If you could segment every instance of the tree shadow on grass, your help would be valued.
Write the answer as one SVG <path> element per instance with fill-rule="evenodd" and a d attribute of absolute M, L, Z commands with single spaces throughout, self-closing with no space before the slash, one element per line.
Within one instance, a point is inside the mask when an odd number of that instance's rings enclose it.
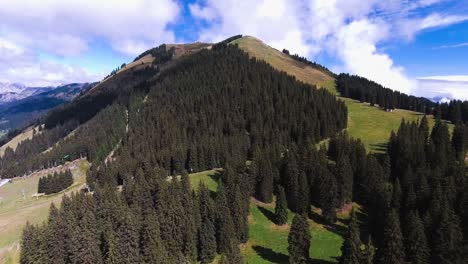
<path fill-rule="evenodd" d="M 371 148 L 376 151 L 386 152 L 387 150 L 388 144 L 386 143 L 378 143 L 374 144 L 370 144 Z"/>
<path fill-rule="evenodd" d="M 261 258 L 270 263 L 288 263 L 289 257 L 288 255 L 281 253 L 273 251 L 272 249 L 256 245 L 252 247 L 254 250 Z M 336 262 L 337 261 L 332 261 L 317 259 L 309 259 L 308 264 L 335 264 Z"/>
<path fill-rule="evenodd" d="M 275 219 L 275 214 L 269 210 L 263 207 L 257 205 L 257 207 L 263 215 L 267 218 L 272 222 L 276 224 Z"/>
<path fill-rule="evenodd" d="M 271 249 L 256 245 L 252 247 L 259 256 L 265 260 L 271 263 L 288 263 L 288 256 L 284 254 L 277 252 L 276 252 Z"/>
<path fill-rule="evenodd" d="M 330 224 L 325 220 L 323 216 L 313 211 L 310 211 L 309 214 L 309 218 L 314 221 L 314 222 L 322 225 L 329 231 L 344 237 L 345 233 L 346 235 L 347 228 L 344 226 L 336 224 Z M 345 224 L 346 224 L 346 220 L 339 220 L 341 221 Z"/>
<path fill-rule="evenodd" d="M 310 264 L 336 264 L 337 262 L 325 260 L 317 259 L 311 259 L 307 262 Z"/>
<path fill-rule="evenodd" d="M 215 173 L 207 175 L 214 181 L 217 182 L 220 180 L 222 173 L 220 171 L 216 171 Z"/>

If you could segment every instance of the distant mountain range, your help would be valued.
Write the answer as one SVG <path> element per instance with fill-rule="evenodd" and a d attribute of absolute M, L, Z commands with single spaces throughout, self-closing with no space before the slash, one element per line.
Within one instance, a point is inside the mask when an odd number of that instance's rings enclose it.
<path fill-rule="evenodd" d="M 14 83 L 0 83 L 0 130 L 7 131 L 18 128 L 25 125 L 33 119 L 38 117 L 53 108 L 66 102 L 70 101 L 82 92 L 87 90 L 95 84 L 93 83 L 75 83 L 63 85 L 55 87 L 27 87 L 23 85 Z"/>

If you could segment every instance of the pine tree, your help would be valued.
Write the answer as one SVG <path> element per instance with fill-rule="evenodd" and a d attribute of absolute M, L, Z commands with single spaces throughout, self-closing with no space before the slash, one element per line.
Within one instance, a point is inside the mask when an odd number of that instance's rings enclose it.
<path fill-rule="evenodd" d="M 120 258 L 117 246 L 115 231 L 109 228 L 108 229 L 108 230 L 103 231 L 101 235 L 101 245 L 103 261 L 104 264 L 113 264 L 118 263 L 120 262 Z"/>
<path fill-rule="evenodd" d="M 452 142 L 452 146 L 455 153 L 456 158 L 461 161 L 463 161 L 465 157 L 465 144 L 466 146 L 465 139 L 465 129 L 464 125 L 460 122 L 455 125 L 455 127 L 453 131 Z"/>
<path fill-rule="evenodd" d="M 226 191 L 223 184 L 220 182 L 216 195 L 216 205 L 217 209 L 216 228 L 216 233 L 218 249 L 217 252 L 220 254 L 225 253 L 225 254 L 229 253 L 232 243 L 236 244 L 237 241 L 234 229 L 234 224 L 231 217 L 231 213 L 228 205 L 226 195 Z"/>
<path fill-rule="evenodd" d="M 378 248 L 377 252 L 378 256 L 379 264 L 401 264 L 405 263 L 405 255 L 404 250 L 403 239 L 400 228 L 400 224 L 398 215 L 395 209 L 391 209 L 387 216 L 384 231 L 383 243 L 382 247 Z"/>
<path fill-rule="evenodd" d="M 362 263 L 365 264 L 374 264 L 375 248 L 373 244 L 371 236 L 369 235 L 367 244 L 366 245 Z"/>
<path fill-rule="evenodd" d="M 346 235 L 345 240 L 341 248 L 342 255 L 339 262 L 341 264 L 360 264 L 363 256 L 361 249 L 361 241 L 360 236 L 359 225 L 357 219 L 356 213 L 353 209 L 351 216 L 351 222 L 348 228 L 347 234 Z"/>
<path fill-rule="evenodd" d="M 283 225 L 287 223 L 288 212 L 287 209 L 287 203 L 284 191 L 284 189 L 280 184 L 278 187 L 278 194 L 276 202 L 275 211 L 275 220 L 277 225 Z"/>
<path fill-rule="evenodd" d="M 309 259 L 310 238 L 310 234 L 309 227 L 306 216 L 298 214 L 296 214 L 293 219 L 293 220 L 288 238 L 288 243 L 289 263 L 294 264 L 303 264 L 308 263 Z"/>
<path fill-rule="evenodd" d="M 338 192 L 336 179 L 334 175 L 325 170 L 326 173 L 321 177 L 320 182 L 321 180 L 320 189 L 320 205 L 322 209 L 322 214 L 325 219 L 328 223 L 334 223 L 336 220 L 336 210 L 338 202 L 337 196 Z"/>
<path fill-rule="evenodd" d="M 405 241 L 406 255 L 408 259 L 411 263 L 418 264 L 422 264 L 429 263 L 430 251 L 429 252 L 428 242 L 426 237 L 423 223 L 416 211 L 410 211 L 407 216 L 405 223 L 404 229 L 406 230 Z"/>
<path fill-rule="evenodd" d="M 340 205 L 352 201 L 353 191 L 353 171 L 349 159 L 347 155 L 342 155 L 337 162 L 336 167 L 336 177 L 340 187 Z"/>
<path fill-rule="evenodd" d="M 201 225 L 198 236 L 198 248 L 199 260 L 203 263 L 210 263 L 214 258 L 216 254 L 216 249 L 217 249 L 215 228 L 213 222 L 212 215 L 213 207 L 209 192 L 207 188 L 202 184 L 200 184 L 199 189 L 199 204 L 201 220 Z"/>
<path fill-rule="evenodd" d="M 40 228 L 36 227 L 32 225 L 28 222 L 25 227 L 23 231 L 21 242 L 21 246 L 20 261 L 21 264 L 37 264 L 46 263 L 44 258 L 44 254 L 41 246 L 42 236 Z"/>
<path fill-rule="evenodd" d="M 458 218 L 448 206 L 447 202 L 443 201 L 442 210 L 440 222 L 436 230 L 434 235 L 433 258 L 433 263 L 448 264 L 455 264 L 462 263 L 463 250 L 462 249 L 463 245 L 462 241 L 463 237 L 460 229 L 459 222 Z"/>
<path fill-rule="evenodd" d="M 419 132 L 420 134 L 423 138 L 423 142 L 426 143 L 427 143 L 429 136 L 429 126 L 428 121 L 426 115 L 424 115 L 419 125 Z"/>
<path fill-rule="evenodd" d="M 297 212 L 301 214 L 308 214 L 310 210 L 310 191 L 307 177 L 305 173 L 301 172 L 299 176 L 299 189 L 297 207 Z"/>
<path fill-rule="evenodd" d="M 45 252 L 45 257 L 47 263 L 56 264 L 60 264 L 65 263 L 65 250 L 63 242 L 64 238 L 64 224 L 60 213 L 53 203 L 52 203 L 50 207 L 48 224 L 44 236 Z"/>
<path fill-rule="evenodd" d="M 160 232 L 159 223 L 157 219 L 156 214 L 152 209 L 151 211 L 146 213 L 143 223 L 140 237 L 141 239 L 140 243 L 141 253 L 141 262 L 150 264 L 151 263 L 169 263 L 169 257 L 167 253 L 166 249 L 161 239 Z"/>

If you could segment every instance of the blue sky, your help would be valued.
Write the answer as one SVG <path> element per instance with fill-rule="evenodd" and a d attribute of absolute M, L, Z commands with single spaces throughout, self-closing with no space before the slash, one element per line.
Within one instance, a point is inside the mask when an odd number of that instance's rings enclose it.
<path fill-rule="evenodd" d="M 374 80 L 390 88 L 421 96 L 468 99 L 468 0 L 392 0 L 388 1 L 372 0 L 255 0 L 139 0 L 127 1 L 105 0 L 44 0 L 0 0 L 0 82 L 19 82 L 28 85 L 54 85 L 71 82 L 97 81 L 123 62 L 129 62 L 138 54 L 151 47 L 164 43 L 204 41 L 214 42 L 236 34 L 254 35 L 277 49 L 285 48 L 323 64 L 337 72 L 347 72 L 361 75 Z"/>

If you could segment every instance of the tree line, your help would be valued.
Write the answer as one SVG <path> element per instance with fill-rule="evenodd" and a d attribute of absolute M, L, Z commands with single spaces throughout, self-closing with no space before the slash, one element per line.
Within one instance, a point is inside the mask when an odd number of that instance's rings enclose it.
<path fill-rule="evenodd" d="M 324 72 L 333 77 L 336 77 L 336 74 L 334 73 L 326 67 L 314 61 L 314 62 L 309 61 L 306 57 L 303 57 L 297 54 L 295 54 L 291 55 L 289 50 L 285 49 L 283 49 L 282 52 L 290 57 L 295 60 L 301 62 L 314 68 Z"/>
<path fill-rule="evenodd" d="M 63 190 L 64 190 L 73 184 L 73 176 L 70 170 L 66 170 L 66 171 L 47 175 L 47 176 L 40 178 L 38 184 L 38 193 L 43 193 L 47 195 L 53 193 L 57 193 Z"/>
<path fill-rule="evenodd" d="M 363 102 L 367 102 L 372 105 L 377 105 L 385 110 L 392 110 L 396 108 L 410 110 L 424 113 L 431 114 L 433 109 L 436 105 L 436 104 L 428 99 L 420 97 L 417 97 L 405 94 L 398 91 L 385 88 L 381 85 L 377 83 L 360 76 L 341 73 L 336 77 L 336 87 L 341 96 L 351 98 Z"/>

